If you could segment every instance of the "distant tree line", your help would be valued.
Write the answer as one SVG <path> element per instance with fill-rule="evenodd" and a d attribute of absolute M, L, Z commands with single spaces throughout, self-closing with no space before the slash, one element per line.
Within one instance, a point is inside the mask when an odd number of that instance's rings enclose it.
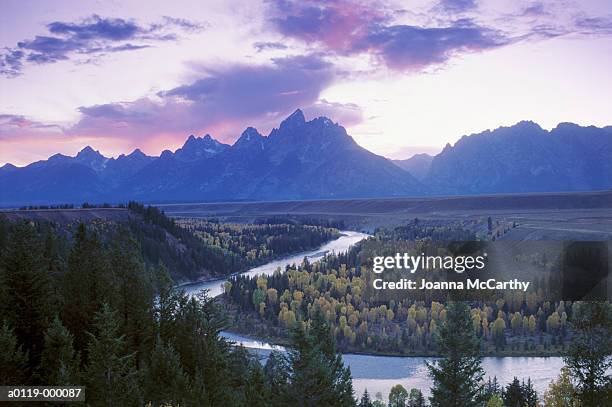
<path fill-rule="evenodd" d="M 139 246 L 145 262 L 148 266 L 156 266 L 162 263 L 168 270 L 173 278 L 180 281 L 222 276 L 245 270 L 276 258 L 300 251 L 313 249 L 338 236 L 337 230 L 332 228 L 297 224 L 249 225 L 222 224 L 213 222 L 184 219 L 178 222 L 167 216 L 158 207 L 146 206 L 136 202 L 130 202 L 126 205 L 121 204 L 112 208 L 127 208 L 130 214 L 126 220 L 115 220 L 111 218 L 94 219 L 88 222 L 88 227 L 104 242 L 110 242 L 118 229 L 127 227 Z M 36 225 L 38 229 L 52 228 L 65 240 L 70 240 L 79 225 L 79 221 L 60 223 L 37 221 Z M 106 204 L 96 205 L 84 203 L 81 207 L 90 209 L 112 207 Z M 62 206 L 55 207 L 28 207 L 32 209 L 73 209 Z"/>
<path fill-rule="evenodd" d="M 327 228 L 333 228 L 341 230 L 346 228 L 345 221 L 341 219 L 337 219 L 326 217 L 302 216 L 285 214 L 287 215 L 279 215 L 255 219 L 254 224 L 266 224 L 270 225 L 287 224 L 321 226 Z"/>
<path fill-rule="evenodd" d="M 264 224 L 234 224 L 214 222 L 204 219 L 178 219 L 177 225 L 198 237 L 207 245 L 220 248 L 228 252 L 236 254 L 243 260 L 245 267 L 252 267 L 269 261 L 275 258 L 292 253 L 314 249 L 322 244 L 339 236 L 337 229 L 327 227 L 286 223 Z"/>
<path fill-rule="evenodd" d="M 38 210 L 59 209 L 74 209 L 74 204 L 60 204 L 56 205 L 30 205 L 18 207 L 20 211 L 31 210 Z"/>

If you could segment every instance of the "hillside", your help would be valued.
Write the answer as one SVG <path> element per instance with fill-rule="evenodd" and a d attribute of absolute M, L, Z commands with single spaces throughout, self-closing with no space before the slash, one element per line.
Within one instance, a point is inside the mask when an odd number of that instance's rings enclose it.
<path fill-rule="evenodd" d="M 142 257 L 147 265 L 154 268 L 163 265 L 176 282 L 199 280 L 225 276 L 295 252 L 312 249 L 338 236 L 337 230 L 326 226 L 312 226 L 299 223 L 278 222 L 274 224 L 248 225 L 235 225 L 184 219 L 178 222 L 168 217 L 160 209 L 131 202 L 127 208 L 57 209 L 9 211 L 0 212 L 0 230 L 25 221 L 34 223 L 43 237 L 50 230 L 70 242 L 81 224 L 105 245 L 110 246 L 119 234 L 126 232 L 136 241 Z M 67 258 L 69 253 L 63 253 L 61 258 Z M 58 244 L 62 248 L 68 244 Z"/>

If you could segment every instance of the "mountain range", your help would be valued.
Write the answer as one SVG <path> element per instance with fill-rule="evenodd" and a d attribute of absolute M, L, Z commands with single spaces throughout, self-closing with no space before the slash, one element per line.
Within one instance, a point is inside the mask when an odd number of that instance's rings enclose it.
<path fill-rule="evenodd" d="M 108 158 L 87 146 L 74 157 L 59 154 L 23 167 L 7 164 L 0 168 L 0 205 L 96 202 L 121 202 L 131 199 L 149 202 L 247 200 L 283 200 L 417 196 L 435 194 L 475 194 L 598 190 L 612 187 L 612 127 L 582 127 L 566 122 L 549 131 L 544 130 L 533 122 L 521 122 L 513 126 L 462 137 L 454 146 L 448 145 L 437 156 L 417 155 L 407 160 L 392 161 L 369 151 L 358 145 L 342 126 L 325 117 L 306 121 L 299 108 L 265 137 L 252 127 L 247 128 L 233 145 L 223 144 L 209 135 L 202 137 L 190 136 L 182 147 L 173 152 L 165 149 L 159 157 L 147 156 L 139 150 L 114 158 Z"/>

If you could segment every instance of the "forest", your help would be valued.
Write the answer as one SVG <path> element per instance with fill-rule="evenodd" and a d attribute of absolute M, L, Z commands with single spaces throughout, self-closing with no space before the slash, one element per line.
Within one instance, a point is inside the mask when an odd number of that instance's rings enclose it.
<path fill-rule="evenodd" d="M 85 385 L 87 405 L 96 406 L 351 406 L 372 407 L 386 404 L 366 394 L 354 395 L 350 369 L 344 365 L 340 351 L 353 336 L 338 332 L 341 318 L 346 317 L 346 327 L 361 326 L 352 297 L 358 296 L 355 278 L 360 278 L 351 266 L 360 260 L 355 250 L 343 256 L 329 256 L 320 264 L 303 264 L 300 269 L 290 270 L 286 280 L 278 273 L 268 281 L 255 280 L 259 317 L 266 321 L 266 305 L 274 286 L 288 285 L 276 298 L 287 332 L 288 353 L 273 352 L 265 361 L 223 338 L 220 333 L 233 325 L 224 305 L 203 292 L 193 298 L 176 289 L 164 264 L 151 265 L 145 260 L 143 248 L 128 226 L 115 226 L 102 236 L 100 226 L 79 224 L 71 234 L 43 223 L 0 221 L 0 359 L 0 383 L 4 385 Z M 432 382 L 431 397 L 426 401 L 421 389 L 406 390 L 400 385 L 393 387 L 387 406 L 534 406 L 537 398 L 529 381 L 504 384 L 484 381 L 480 362 L 486 337 L 474 327 L 477 316 L 489 316 L 489 310 L 462 301 L 443 304 L 396 304 L 386 307 L 383 320 L 382 309 L 375 308 L 375 325 L 395 320 L 395 313 L 413 315 L 419 330 L 434 323 L 435 329 L 427 332 L 429 345 L 442 358 L 428 367 Z M 568 316 L 564 323 L 573 336 L 563 347 L 567 368 L 544 396 L 545 406 L 600 406 L 612 387 L 607 372 L 612 363 L 612 311 L 608 303 L 575 303 L 550 305 L 546 320 L 563 309 Z M 310 275 L 327 289 L 333 287 L 329 295 L 308 303 Z M 501 303 L 488 306 L 492 317 L 505 321 L 512 305 Z M 292 280 L 300 281 L 294 290 Z"/>
<path fill-rule="evenodd" d="M 323 243 L 338 236 L 338 231 L 333 228 L 295 224 L 253 225 L 225 224 L 189 219 L 176 220 L 167 216 L 155 206 L 145 206 L 135 202 L 129 202 L 127 206 L 129 210 L 141 217 L 131 219 L 130 229 L 142 248 L 143 255 L 147 263 L 155 265 L 161 262 L 168 268 L 173 276 L 185 276 L 191 280 L 206 277 L 218 277 L 245 270 L 270 260 L 299 251 L 316 248 Z"/>
<path fill-rule="evenodd" d="M 337 237 L 339 232 L 333 227 L 308 225 L 287 219 L 282 223 L 279 218 L 274 225 L 254 225 L 220 224 L 216 222 L 202 222 L 198 220 L 175 220 L 156 207 L 143 205 L 136 202 L 116 205 L 83 203 L 75 212 L 77 215 L 79 210 L 112 209 L 127 212 L 127 216 L 115 217 L 102 215 L 87 222 L 87 227 L 105 244 L 109 244 L 120 229 L 128 229 L 132 237 L 136 240 L 146 264 L 153 267 L 162 264 L 166 267 L 174 281 L 178 283 L 219 277 L 245 270 L 276 258 L 282 257 L 298 251 L 313 249 L 328 241 Z M 82 222 L 76 215 L 69 221 L 58 222 L 51 215 L 46 219 L 43 212 L 39 212 L 44 220 L 36 221 L 34 227 L 43 235 L 48 233 L 58 235 L 58 247 L 66 258 L 67 246 Z M 63 205 L 56 207 L 30 207 L 26 210 L 67 209 L 69 214 L 74 208 Z M 7 223 L 6 219 L 0 213 L 0 222 Z"/>
<path fill-rule="evenodd" d="M 296 347 L 289 357 L 274 356 L 263 366 L 243 348 L 234 346 L 219 335 L 229 324 L 220 304 L 203 292 L 191 298 L 175 288 L 164 265 L 148 266 L 144 260 L 141 249 L 128 227 L 121 228 L 106 242 L 100 239 L 96 229 L 80 224 L 70 240 L 53 229 L 27 222 L 10 223 L 3 220 L 0 224 L 0 343 L 3 351 L 0 357 L 0 384 L 8 385 L 85 385 L 88 405 L 99 406 L 187 405 L 192 406 L 267 406 L 278 397 L 278 405 L 301 398 L 304 385 L 311 386 L 310 369 L 316 369 L 317 378 L 325 377 L 324 388 L 311 390 L 320 393 L 319 401 L 330 400 L 331 405 L 354 406 L 350 374 L 343 365 L 330 335 L 321 343 L 329 329 L 324 321 L 296 334 Z"/>
<path fill-rule="evenodd" d="M 321 310 L 331 327 L 339 348 L 344 352 L 398 355 L 436 355 L 440 351 L 435 340 L 437 330 L 447 319 L 446 294 L 434 291 L 430 292 L 387 294 L 371 289 L 373 279 L 378 278 L 372 271 L 372 258 L 376 255 L 405 252 L 417 246 L 417 252 L 432 250 L 437 253 L 444 248 L 402 238 L 395 232 L 379 231 L 371 238 L 361 242 L 345 253 L 327 255 L 323 260 L 311 264 L 307 261 L 277 272 L 271 276 L 233 276 L 226 286 L 225 300 L 236 308 L 234 326 L 237 331 L 271 339 L 283 343 L 290 335 L 291 328 L 300 321 L 308 321 L 316 310 Z M 544 293 L 552 283 L 543 276 L 535 281 L 533 291 L 500 292 L 486 300 L 480 299 L 470 302 L 471 323 L 475 334 L 482 339 L 480 351 L 486 355 L 500 356 L 521 355 L 561 355 L 573 338 L 569 323 L 576 305 L 569 301 L 549 301 Z M 429 233 L 429 236 L 470 237 L 469 233 L 455 228 L 439 229 L 419 226 L 408 232 L 402 227 L 400 236 L 409 235 L 409 239 Z M 530 257 L 525 261 L 542 263 L 543 259 Z"/>
<path fill-rule="evenodd" d="M 208 246 L 218 247 L 229 253 L 237 255 L 244 263 L 244 267 L 250 268 L 287 254 L 313 249 L 325 242 L 338 237 L 340 233 L 334 228 L 304 224 L 294 224 L 276 219 L 270 219 L 271 223 L 250 224 L 222 223 L 212 220 L 187 218 L 175 220 L 176 224 L 198 237 Z"/>

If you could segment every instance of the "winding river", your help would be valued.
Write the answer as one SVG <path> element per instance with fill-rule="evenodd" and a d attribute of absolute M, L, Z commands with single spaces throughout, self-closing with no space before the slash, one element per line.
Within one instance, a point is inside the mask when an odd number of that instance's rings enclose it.
<path fill-rule="evenodd" d="M 342 359 L 350 366 L 356 395 L 361 395 L 366 388 L 373 397 L 378 393 L 386 402 L 390 388 L 396 384 L 401 384 L 408 389 L 415 387 L 421 389 L 427 397 L 431 384 L 425 362 L 435 360 L 434 358 L 414 357 L 395 357 L 345 354 Z M 496 376 L 500 384 L 507 385 L 515 376 L 520 379 L 530 377 L 536 390 L 541 399 L 551 380 L 557 377 L 563 365 L 563 360 L 559 357 L 484 357 L 483 366 L 486 373 L 485 378 Z M 320 259 L 328 252 L 344 252 L 352 245 L 367 237 L 367 234 L 351 231 L 342 231 L 342 236 L 323 245 L 318 249 L 293 255 L 249 270 L 245 274 L 251 276 L 264 274 L 271 275 L 278 268 L 284 269 L 286 265 L 299 264 L 306 257 L 312 262 Z M 274 349 L 285 351 L 282 347 L 262 342 L 252 338 L 224 331 L 223 335 L 229 339 L 255 351 L 264 359 Z M 193 294 L 203 289 L 208 289 L 211 296 L 217 296 L 223 294 L 223 285 L 227 278 L 218 280 L 195 283 L 181 286 L 189 294 Z"/>

